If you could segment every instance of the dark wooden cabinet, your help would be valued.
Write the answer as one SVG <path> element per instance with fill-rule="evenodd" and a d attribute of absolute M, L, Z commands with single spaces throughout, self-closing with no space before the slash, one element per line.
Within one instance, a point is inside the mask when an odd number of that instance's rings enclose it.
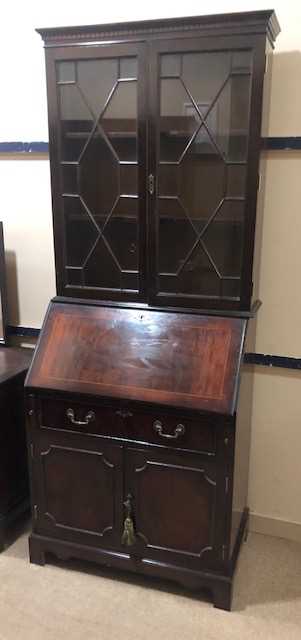
<path fill-rule="evenodd" d="M 25 349 L 10 347 L 0 347 L 0 408 L 1 416 L 0 439 L 0 552 L 4 549 L 6 538 L 6 532 L 9 526 L 19 516 L 29 508 L 28 468 L 27 463 L 24 400 L 24 379 L 31 360 L 31 351 Z"/>
<path fill-rule="evenodd" d="M 139 573 L 176 580 L 188 587 L 211 589 L 215 605 L 229 610 L 236 561 L 248 520 L 247 498 L 252 388 L 252 375 L 242 363 L 245 349 L 254 349 L 257 271 L 253 262 L 264 84 L 266 61 L 280 27 L 272 11 L 88 27 L 40 30 L 46 50 L 54 230 L 58 295 L 49 306 L 33 362 L 26 381 L 33 520 L 30 550 L 31 561 L 43 564 L 48 551 L 64 558 L 76 557 Z"/>

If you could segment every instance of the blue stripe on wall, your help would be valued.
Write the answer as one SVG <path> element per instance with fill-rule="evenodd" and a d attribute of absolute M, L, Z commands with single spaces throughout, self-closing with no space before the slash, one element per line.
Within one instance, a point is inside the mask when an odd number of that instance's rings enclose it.
<path fill-rule="evenodd" d="M 257 353 L 245 353 L 244 361 L 249 364 L 253 364 L 271 367 L 276 367 L 288 369 L 301 370 L 301 358 L 272 355 L 268 355 Z M 7 332 L 9 336 L 30 337 L 38 337 L 41 329 L 21 326 L 13 326 L 11 325 L 7 327 Z"/>
<path fill-rule="evenodd" d="M 49 145 L 48 142 L 40 142 L 36 141 L 32 142 L 24 142 L 18 141 L 16 142 L 0 142 L 0 153 L 48 153 L 49 149 Z"/>
<path fill-rule="evenodd" d="M 49 149 L 49 145 L 48 142 L 37 141 L 29 142 L 16 141 L 15 142 L 0 142 L 0 153 L 48 153 Z M 278 150 L 301 150 L 301 137 L 270 137 L 268 138 L 262 138 L 262 148 L 269 151 Z"/>

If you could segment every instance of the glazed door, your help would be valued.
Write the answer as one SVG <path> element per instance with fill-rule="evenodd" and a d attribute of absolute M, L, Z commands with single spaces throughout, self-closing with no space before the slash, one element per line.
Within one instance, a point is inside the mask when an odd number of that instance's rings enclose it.
<path fill-rule="evenodd" d="M 145 205 L 146 163 L 145 90 L 144 49 L 140 44 L 102 46 L 58 48 L 47 53 L 50 134 L 57 282 L 58 294 L 76 297 L 125 300 L 143 299 L 145 295 Z"/>
<path fill-rule="evenodd" d="M 124 523 L 127 530 L 126 518 L 129 510 L 133 520 L 136 539 L 132 547 L 134 554 L 146 558 L 176 563 L 194 569 L 207 567 L 213 569 L 220 567 L 224 559 L 223 552 L 225 529 L 225 495 L 223 482 L 218 480 L 214 465 L 198 455 L 187 455 L 162 452 L 152 448 L 138 449 L 126 450 L 126 475 Z"/>
<path fill-rule="evenodd" d="M 260 132 L 258 128 L 261 87 L 256 82 L 259 60 L 254 49 L 256 38 L 204 38 L 200 40 L 183 40 L 160 42 L 152 45 L 151 72 L 151 143 L 150 172 L 152 176 L 151 213 L 153 246 L 152 261 L 152 303 L 157 304 L 176 304 L 189 306 L 236 308 L 243 306 L 250 297 L 252 273 L 250 238 L 255 216 L 257 176 L 256 172 Z"/>
<path fill-rule="evenodd" d="M 119 548 L 122 528 L 122 513 L 120 505 L 122 504 L 122 448 L 104 443 L 101 439 L 73 434 L 54 433 L 50 435 L 42 433 L 39 442 L 32 447 L 32 467 L 34 515 L 33 527 L 35 532 L 73 542 L 107 548 Z"/>

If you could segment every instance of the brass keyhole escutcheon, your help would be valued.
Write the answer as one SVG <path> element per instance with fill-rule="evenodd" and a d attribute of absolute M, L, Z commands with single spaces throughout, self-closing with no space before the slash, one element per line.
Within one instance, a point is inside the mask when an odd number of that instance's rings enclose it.
<path fill-rule="evenodd" d="M 133 510 L 132 501 L 132 497 L 129 493 L 125 502 L 124 501 L 125 513 L 124 526 L 123 530 L 122 539 L 122 545 L 127 546 L 133 546 L 136 542 L 136 537 L 134 527 L 134 523 L 132 515 Z"/>

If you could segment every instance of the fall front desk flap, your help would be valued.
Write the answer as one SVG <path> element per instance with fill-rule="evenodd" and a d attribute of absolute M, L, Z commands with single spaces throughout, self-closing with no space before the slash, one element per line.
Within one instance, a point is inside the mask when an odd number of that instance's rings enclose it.
<path fill-rule="evenodd" d="M 230 414 L 235 410 L 237 382 L 241 360 L 246 321 L 242 319 L 136 309 L 56 303 L 50 304 L 32 366 L 25 385 L 29 388 L 50 389 L 69 392 L 90 394 L 100 397 L 142 401 L 199 410 Z"/>

